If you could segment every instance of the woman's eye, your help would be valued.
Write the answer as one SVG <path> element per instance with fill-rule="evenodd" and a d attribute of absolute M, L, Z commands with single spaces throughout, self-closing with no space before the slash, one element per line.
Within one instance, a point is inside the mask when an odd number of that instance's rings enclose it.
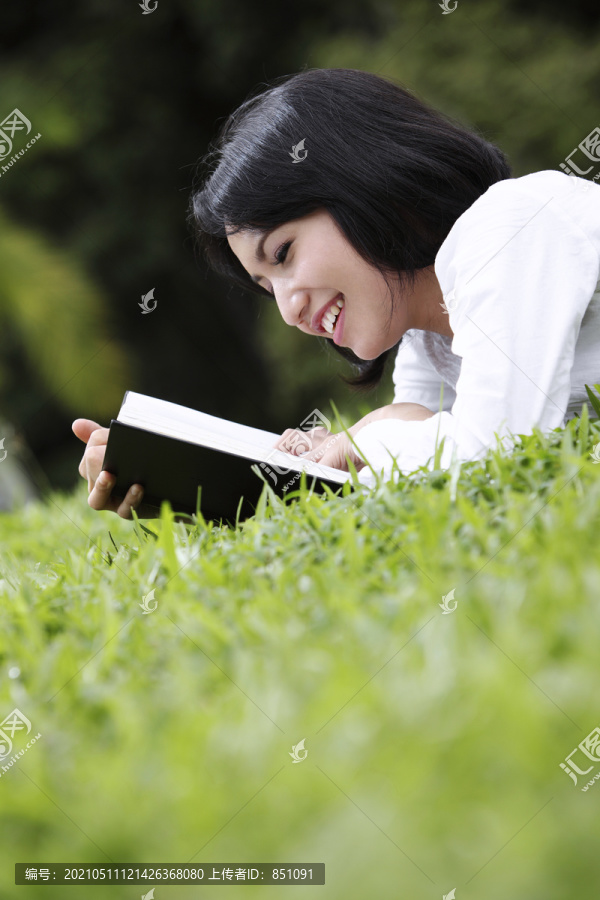
<path fill-rule="evenodd" d="M 282 245 L 275 254 L 275 261 L 276 259 L 275 266 L 284 262 L 287 255 L 287 252 L 291 244 L 291 241 L 289 241 Z"/>

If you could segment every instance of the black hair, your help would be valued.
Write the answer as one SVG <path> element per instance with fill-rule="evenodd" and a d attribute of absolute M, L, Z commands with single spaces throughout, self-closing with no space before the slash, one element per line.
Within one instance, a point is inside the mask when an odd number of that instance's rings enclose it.
<path fill-rule="evenodd" d="M 211 268 L 242 288 L 272 298 L 272 294 L 252 280 L 228 245 L 226 235 L 241 230 L 267 231 L 320 209 L 327 210 L 357 253 L 382 274 L 389 288 L 388 274 L 395 274 L 401 287 L 414 285 L 415 271 L 434 264 L 436 254 L 455 222 L 493 183 L 511 177 L 511 168 L 502 151 L 479 135 L 432 108 L 402 86 L 374 74 L 354 69 L 309 69 L 276 79 L 264 92 L 252 94 L 229 116 L 198 166 L 209 170 L 202 186 L 191 194 L 188 218 L 195 232 L 196 244 Z M 373 360 L 360 360 L 351 350 L 321 338 L 360 372 L 353 380 L 340 376 L 348 386 L 369 390 L 380 382 L 388 355 L 396 351 L 401 341 Z M 291 150 L 303 139 L 307 153 L 301 164 L 291 162 Z M 391 319 L 394 299 L 391 291 Z"/>

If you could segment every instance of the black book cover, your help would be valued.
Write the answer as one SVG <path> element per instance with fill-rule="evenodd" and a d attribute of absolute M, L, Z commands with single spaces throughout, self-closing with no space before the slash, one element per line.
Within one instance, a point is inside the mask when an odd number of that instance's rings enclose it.
<path fill-rule="evenodd" d="M 238 508 L 243 497 L 239 513 L 239 522 L 253 515 L 264 484 L 251 467 L 261 461 L 179 439 L 162 435 L 112 419 L 102 468 L 116 476 L 117 480 L 110 495 L 122 499 L 132 484 L 139 483 L 145 488 L 142 503 L 159 508 L 162 500 L 169 500 L 174 512 L 192 514 L 196 512 L 198 488 L 201 485 L 200 510 L 205 519 L 222 519 L 234 525 Z M 335 491 L 341 489 L 342 485 L 323 476 L 306 472 L 307 486 L 312 484 L 316 493 L 323 493 L 323 482 Z M 278 496 L 285 496 L 284 487 L 297 473 L 293 471 L 286 475 L 278 474 L 275 484 L 263 468 L 265 480 Z M 301 480 L 297 477 L 290 490 L 297 489 Z"/>

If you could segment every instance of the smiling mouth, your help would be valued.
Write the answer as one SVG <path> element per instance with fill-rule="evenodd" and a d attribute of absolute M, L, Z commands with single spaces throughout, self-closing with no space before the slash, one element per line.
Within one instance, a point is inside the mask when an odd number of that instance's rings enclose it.
<path fill-rule="evenodd" d="M 320 321 L 320 325 L 328 334 L 333 335 L 337 318 L 339 314 L 344 306 L 345 302 L 343 298 L 338 299 L 327 308 Z"/>

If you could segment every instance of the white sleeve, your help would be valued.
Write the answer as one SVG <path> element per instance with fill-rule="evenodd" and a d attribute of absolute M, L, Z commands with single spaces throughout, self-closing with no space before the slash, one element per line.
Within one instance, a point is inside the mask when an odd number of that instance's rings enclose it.
<path fill-rule="evenodd" d="M 357 434 L 354 441 L 376 471 L 386 478 L 391 474 L 394 457 L 401 472 L 407 475 L 433 461 L 436 443 L 444 443 L 439 467 L 448 469 L 453 458 L 463 461 L 479 458 L 496 445 L 496 433 L 501 440 L 513 434 L 531 434 L 534 424 L 543 432 L 563 425 L 570 394 L 570 375 L 581 321 L 599 280 L 599 253 L 582 229 L 550 199 L 546 201 L 515 186 L 512 180 L 493 185 L 455 224 L 436 257 L 435 269 L 444 297 L 454 290 L 454 300 L 449 306 L 449 320 L 453 333 L 452 352 L 463 358 L 456 388 L 456 399 L 451 410 L 438 413 L 426 420 L 409 422 L 388 418 L 365 426 Z M 359 481 L 373 486 L 375 478 L 367 465 L 359 473 Z"/>
<path fill-rule="evenodd" d="M 455 391 L 437 372 L 427 356 L 422 340 L 423 332 L 412 329 L 405 333 L 398 349 L 393 372 L 394 394 L 394 403 L 405 402 L 418 403 L 433 411 L 439 410 L 441 385 L 444 385 L 442 410 L 450 410 L 455 400 Z"/>

